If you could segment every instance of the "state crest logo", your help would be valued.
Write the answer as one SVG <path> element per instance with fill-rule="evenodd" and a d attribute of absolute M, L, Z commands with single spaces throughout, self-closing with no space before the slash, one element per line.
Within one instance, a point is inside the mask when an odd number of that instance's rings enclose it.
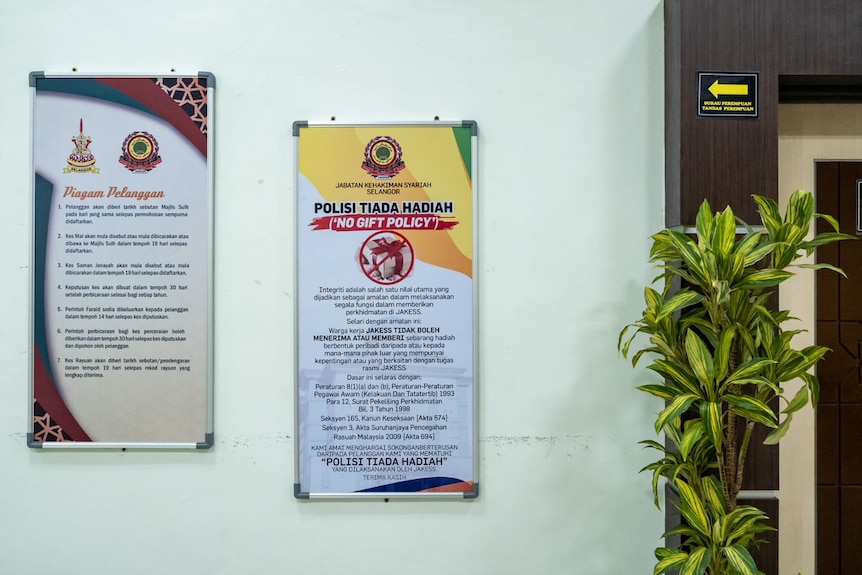
<path fill-rule="evenodd" d="M 365 160 L 361 167 L 376 179 L 390 179 L 406 167 L 402 159 L 402 154 L 401 147 L 395 139 L 387 136 L 379 136 L 372 139 L 367 145 L 365 149 Z"/>
<path fill-rule="evenodd" d="M 158 142 L 152 134 L 142 131 L 137 131 L 128 135 L 125 139 L 122 145 L 122 154 L 119 159 L 119 163 L 131 171 L 137 173 L 145 173 L 155 168 L 162 161 L 159 155 L 159 149 Z"/>
<path fill-rule="evenodd" d="M 83 131 L 83 119 L 79 119 L 79 134 L 71 139 L 76 146 L 72 153 L 68 156 L 67 165 L 62 172 L 67 173 L 99 173 L 99 168 L 95 167 L 96 159 L 88 147 L 92 142 L 89 136 L 85 135 Z"/>

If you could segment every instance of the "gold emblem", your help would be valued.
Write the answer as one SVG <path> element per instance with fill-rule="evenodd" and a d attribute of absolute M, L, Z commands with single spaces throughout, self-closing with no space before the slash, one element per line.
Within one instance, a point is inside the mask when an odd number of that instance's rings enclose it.
<path fill-rule="evenodd" d="M 99 169 L 95 167 L 96 160 L 89 148 L 91 141 L 89 136 L 84 135 L 83 128 L 83 120 L 80 118 L 79 127 L 79 134 L 71 139 L 75 145 L 75 149 L 69 156 L 67 160 L 67 167 L 62 171 L 65 173 L 83 173 L 88 172 L 95 173 L 99 173 Z"/>

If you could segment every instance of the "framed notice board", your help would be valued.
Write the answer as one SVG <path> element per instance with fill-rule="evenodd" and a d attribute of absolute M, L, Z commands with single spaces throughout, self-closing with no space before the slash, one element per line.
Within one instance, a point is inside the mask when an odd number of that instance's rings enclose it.
<path fill-rule="evenodd" d="M 31 314 L 32 357 L 30 446 L 40 448 L 85 447 L 204 448 L 212 446 L 212 256 L 213 174 L 212 155 L 214 76 L 208 73 L 162 76 L 54 76 L 35 71 L 29 76 L 32 95 L 32 214 L 33 222 Z"/>
<path fill-rule="evenodd" d="M 474 497 L 478 496 L 476 415 L 477 409 L 477 259 L 477 126 L 475 122 L 396 124 L 317 125 L 298 121 L 293 130 L 297 155 L 296 208 L 297 221 L 296 250 L 296 494 L 298 498 L 335 497 Z"/>

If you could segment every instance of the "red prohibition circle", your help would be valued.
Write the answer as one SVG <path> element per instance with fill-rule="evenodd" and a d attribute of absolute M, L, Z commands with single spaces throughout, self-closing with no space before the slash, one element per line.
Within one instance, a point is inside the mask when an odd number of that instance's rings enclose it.
<path fill-rule="evenodd" d="M 392 230 L 381 230 L 366 238 L 359 251 L 359 264 L 366 277 L 375 283 L 382 285 L 394 285 L 404 280 L 412 271 L 415 261 L 415 254 L 412 246 L 405 236 Z"/>

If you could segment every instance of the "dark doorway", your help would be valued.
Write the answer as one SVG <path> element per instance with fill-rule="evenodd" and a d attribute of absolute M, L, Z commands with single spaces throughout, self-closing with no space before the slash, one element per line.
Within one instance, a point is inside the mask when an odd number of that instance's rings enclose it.
<path fill-rule="evenodd" d="M 862 242 L 847 241 L 823 247 L 818 252 L 819 261 L 838 265 L 845 270 L 848 280 L 826 271 L 817 272 L 817 343 L 833 349 L 817 367 L 822 391 L 817 411 L 817 574 L 822 575 L 857 575 L 862 573 L 862 361 Z M 859 203 L 858 182 L 862 181 L 862 162 L 818 162 L 816 171 L 817 211 L 834 215 L 838 218 L 842 232 L 857 235 Z M 829 231 L 821 226 L 820 231 Z"/>

